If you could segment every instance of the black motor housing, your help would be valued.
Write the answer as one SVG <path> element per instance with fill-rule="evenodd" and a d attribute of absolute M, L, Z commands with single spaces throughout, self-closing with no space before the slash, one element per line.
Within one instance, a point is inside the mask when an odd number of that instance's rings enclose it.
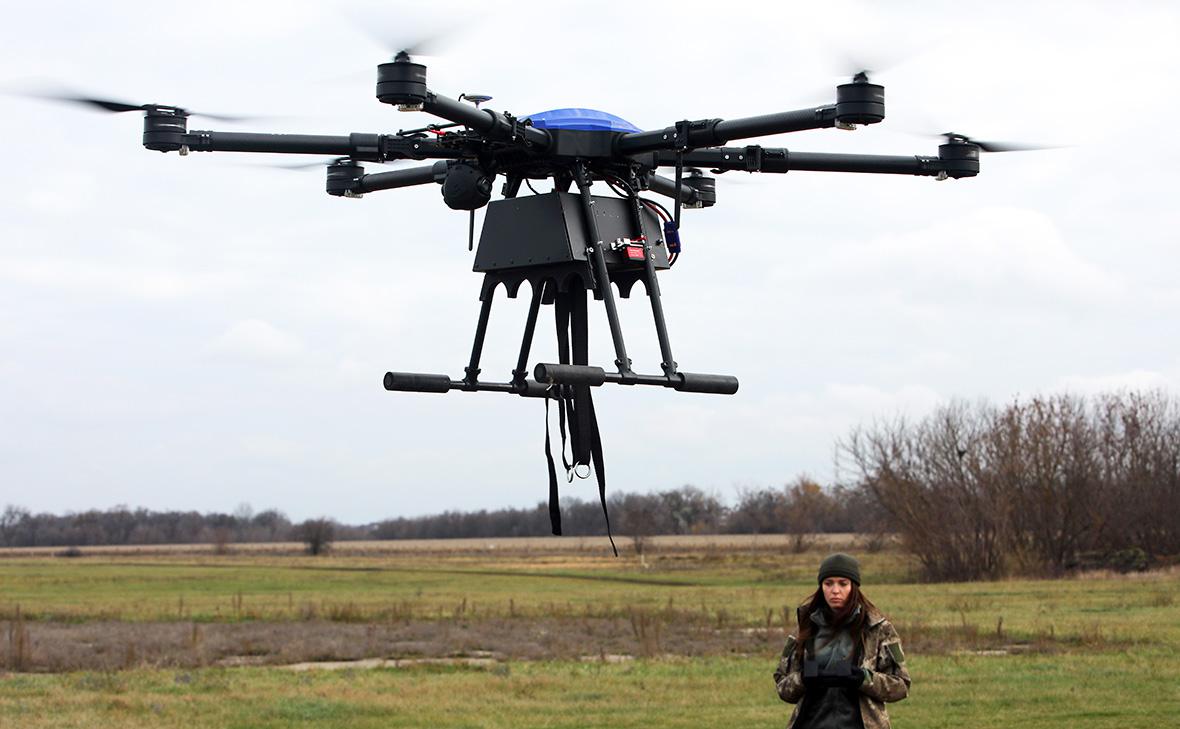
<path fill-rule="evenodd" d="M 884 93 L 884 86 L 861 81 L 855 81 L 837 86 L 836 118 L 839 123 L 865 125 L 880 122 L 885 118 Z"/>
<path fill-rule="evenodd" d="M 426 78 L 426 66 L 405 60 L 395 60 L 395 61 L 378 65 L 378 78 L 376 86 L 376 97 L 380 102 L 413 108 L 420 108 L 425 101 L 427 93 Z"/>

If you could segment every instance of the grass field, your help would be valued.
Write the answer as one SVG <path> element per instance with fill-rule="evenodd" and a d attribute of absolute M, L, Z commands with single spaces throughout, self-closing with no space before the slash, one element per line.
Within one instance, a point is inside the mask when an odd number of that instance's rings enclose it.
<path fill-rule="evenodd" d="M 315 559 L 259 549 L 221 556 L 190 551 L 172 554 L 112 553 L 71 559 L 8 553 L 0 557 L 0 622 L 0 727 L 123 726 L 466 726 L 495 727 L 779 725 L 788 715 L 769 679 L 792 607 L 812 589 L 815 564 L 838 543 L 795 555 L 776 543 L 704 540 L 658 544 L 642 563 L 629 553 L 617 560 L 596 549 L 550 549 L 537 542 L 407 550 L 366 549 Z M 1071 579 L 928 585 L 911 581 L 912 564 L 890 549 L 862 554 L 866 593 L 891 616 L 903 635 L 915 682 L 911 698 L 892 709 L 898 727 L 1158 727 L 1172 725 L 1180 714 L 1180 574 L 1173 570 L 1129 576 L 1098 574 Z M 396 668 L 291 671 L 283 663 L 400 658 Z"/>

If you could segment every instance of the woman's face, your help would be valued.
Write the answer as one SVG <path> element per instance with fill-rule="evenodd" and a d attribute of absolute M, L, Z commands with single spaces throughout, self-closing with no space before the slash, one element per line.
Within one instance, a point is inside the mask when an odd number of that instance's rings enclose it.
<path fill-rule="evenodd" d="M 822 584 L 823 593 L 825 600 L 830 608 L 837 611 L 841 610 L 846 606 L 851 590 L 851 580 L 845 577 L 836 577 L 825 578 Z"/>

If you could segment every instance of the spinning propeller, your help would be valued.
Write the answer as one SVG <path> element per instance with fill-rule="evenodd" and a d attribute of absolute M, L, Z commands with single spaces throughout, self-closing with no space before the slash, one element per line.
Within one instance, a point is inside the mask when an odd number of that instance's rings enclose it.
<path fill-rule="evenodd" d="M 121 113 L 135 111 L 149 112 L 154 111 L 169 110 L 179 116 L 198 116 L 213 120 L 233 123 L 258 120 L 264 117 L 250 116 L 225 115 L 191 111 L 176 106 L 157 104 L 137 104 L 115 100 L 76 95 L 71 93 L 34 93 L 26 95 L 31 97 L 86 106 L 112 113 Z"/>
<path fill-rule="evenodd" d="M 992 153 L 1018 151 L 1037 151 L 1058 148 L 1055 146 L 1023 143 L 1019 142 L 983 141 L 972 138 L 964 134 L 953 132 L 945 132 L 938 135 L 947 139 L 947 143 L 955 143 L 970 144 L 978 147 L 980 151 Z"/>

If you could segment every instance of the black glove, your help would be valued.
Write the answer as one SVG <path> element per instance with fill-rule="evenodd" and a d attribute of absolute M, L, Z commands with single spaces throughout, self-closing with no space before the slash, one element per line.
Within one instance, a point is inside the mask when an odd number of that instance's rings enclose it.
<path fill-rule="evenodd" d="M 866 677 L 864 670 L 858 665 L 836 666 L 834 671 L 820 671 L 814 659 L 805 660 L 802 675 L 803 683 L 806 689 L 829 688 L 858 688 L 865 683 Z"/>
<path fill-rule="evenodd" d="M 843 685 L 853 688 L 858 688 L 869 681 L 865 670 L 859 666 L 852 666 L 846 679 Z"/>

